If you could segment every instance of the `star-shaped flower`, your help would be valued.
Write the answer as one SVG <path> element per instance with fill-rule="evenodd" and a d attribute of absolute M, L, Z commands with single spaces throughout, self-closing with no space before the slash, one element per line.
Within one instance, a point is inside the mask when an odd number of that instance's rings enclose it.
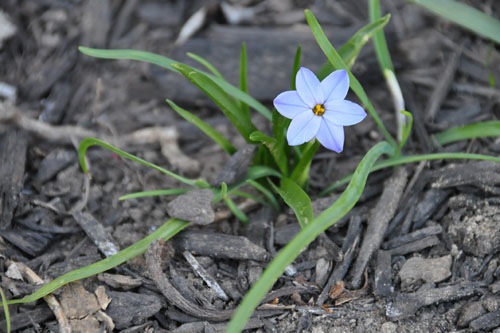
<path fill-rule="evenodd" d="M 322 145 L 329 149 L 339 153 L 343 150 L 344 142 L 344 127 L 359 123 L 366 117 L 366 113 L 360 105 L 345 99 L 349 88 L 349 78 L 346 70 L 338 70 L 333 72 L 320 82 L 313 72 L 307 68 L 301 67 L 297 73 L 296 80 L 296 90 L 283 92 L 274 99 L 274 106 L 281 115 L 292 120 L 287 132 L 287 140 L 290 146 L 300 145 L 316 137 Z"/>

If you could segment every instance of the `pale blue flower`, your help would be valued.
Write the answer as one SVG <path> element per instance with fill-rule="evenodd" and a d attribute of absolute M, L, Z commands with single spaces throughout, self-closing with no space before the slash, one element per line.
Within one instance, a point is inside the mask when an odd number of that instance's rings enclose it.
<path fill-rule="evenodd" d="M 297 72 L 296 81 L 296 90 L 283 92 L 274 99 L 274 106 L 281 115 L 292 120 L 287 132 L 287 142 L 292 146 L 303 144 L 316 137 L 321 144 L 327 148 L 339 153 L 343 150 L 344 142 L 344 127 L 359 123 L 366 117 L 366 113 L 360 105 L 345 99 L 349 88 L 349 78 L 346 70 L 338 70 L 333 72 L 320 82 L 313 72 L 303 67 Z"/>

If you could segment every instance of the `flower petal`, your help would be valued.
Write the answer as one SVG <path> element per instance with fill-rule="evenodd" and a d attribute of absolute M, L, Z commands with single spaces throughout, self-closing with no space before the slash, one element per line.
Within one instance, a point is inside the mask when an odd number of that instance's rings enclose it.
<path fill-rule="evenodd" d="M 310 70 L 302 66 L 297 73 L 296 80 L 296 86 L 297 92 L 306 105 L 307 105 L 312 109 L 315 105 L 319 104 L 323 104 L 325 100 L 323 90 L 320 82 L 314 73 Z"/>
<path fill-rule="evenodd" d="M 322 119 L 321 124 L 316 136 L 319 142 L 325 147 L 338 153 L 342 152 L 344 144 L 344 130 L 343 126 L 338 126 L 329 122 L 325 119 Z"/>
<path fill-rule="evenodd" d="M 277 96 L 274 100 L 273 103 L 277 111 L 282 115 L 287 118 L 292 119 L 302 112 L 310 110 L 310 108 L 305 104 L 296 91 L 285 91 Z"/>
<path fill-rule="evenodd" d="M 336 100 L 334 101 L 329 101 L 324 104 L 326 110 L 323 116 L 330 122 L 336 125 L 347 126 L 353 125 L 359 123 L 366 117 L 366 113 L 361 106 L 353 102 L 346 100 Z"/>
<path fill-rule="evenodd" d="M 292 120 L 288 129 L 287 134 L 287 139 L 288 143 L 292 146 L 299 145 L 308 141 L 312 139 L 317 133 L 321 123 L 321 117 L 315 116 L 312 111 L 300 114 Z"/>
<path fill-rule="evenodd" d="M 325 101 L 336 100 L 343 100 L 346 96 L 349 89 L 349 77 L 346 70 L 337 70 L 328 75 L 322 82 L 321 80 L 321 86 L 324 92 Z"/>

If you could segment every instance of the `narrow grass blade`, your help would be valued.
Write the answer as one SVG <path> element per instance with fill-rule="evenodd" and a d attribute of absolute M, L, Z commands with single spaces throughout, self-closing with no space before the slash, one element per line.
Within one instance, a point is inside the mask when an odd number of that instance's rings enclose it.
<path fill-rule="evenodd" d="M 196 61 L 202 65 L 215 76 L 219 78 L 224 79 L 223 75 L 218 71 L 218 69 L 207 60 L 202 57 L 190 52 L 188 52 L 187 55 L 189 57 Z"/>
<path fill-rule="evenodd" d="M 249 220 L 248 216 L 243 212 L 229 196 L 227 196 L 223 198 L 223 199 L 225 203 L 230 210 L 238 220 L 246 224 Z"/>
<path fill-rule="evenodd" d="M 460 2 L 452 0 L 407 0 L 410 2 L 421 6 L 437 15 L 457 24 L 477 34 L 490 39 L 500 45 L 500 21 L 472 7 Z"/>
<path fill-rule="evenodd" d="M 233 191 L 231 194 L 238 197 L 249 199 L 264 206 L 268 206 L 270 205 L 268 201 L 264 198 L 260 196 L 241 191 Z"/>
<path fill-rule="evenodd" d="M 182 117 L 187 121 L 194 125 L 209 137 L 215 142 L 230 155 L 234 154 L 236 152 L 236 148 L 231 144 L 231 142 L 207 123 L 192 113 L 182 108 L 177 105 L 172 101 L 167 99 L 166 101 L 170 106 L 173 109 Z"/>
<path fill-rule="evenodd" d="M 451 128 L 440 133 L 435 134 L 435 138 L 439 144 L 443 145 L 454 142 L 469 139 L 485 137 L 500 137 L 500 121 L 488 121 L 484 122 L 480 122 L 458 127 Z"/>
<path fill-rule="evenodd" d="M 310 10 L 305 10 L 306 19 L 318 44 L 329 61 L 335 69 L 344 69 L 348 72 L 350 80 L 350 86 L 362 103 L 368 112 L 373 118 L 378 127 L 388 142 L 395 147 L 397 147 L 396 142 L 385 127 L 380 117 L 373 106 L 366 93 L 357 79 L 351 72 L 348 66 L 344 62 L 336 50 L 326 36 L 318 21 Z"/>
<path fill-rule="evenodd" d="M 306 185 L 309 178 L 309 174 L 311 162 L 314 155 L 318 149 L 320 145 L 319 140 L 315 140 L 308 143 L 303 151 L 300 159 L 294 168 L 290 177 L 293 180 L 298 183 L 300 187 L 305 188 Z"/>
<path fill-rule="evenodd" d="M 244 180 L 239 183 L 232 185 L 228 188 L 227 193 L 232 194 L 236 190 L 245 185 L 248 181 L 261 179 L 268 177 L 274 177 L 281 178 L 282 176 L 280 173 L 272 168 L 264 166 L 254 166 L 250 167 Z M 219 202 L 222 198 L 224 194 L 223 191 L 224 187 L 221 187 L 221 190 L 215 190 L 214 202 Z"/>
<path fill-rule="evenodd" d="M 6 323 L 6 332 L 9 333 L 11 332 L 11 325 L 10 312 L 7 304 L 7 300 L 4 293 L 2 288 L 0 288 L 0 294 L 3 307 L 3 310 Z"/>
<path fill-rule="evenodd" d="M 390 70 L 394 72 L 394 67 L 390 56 L 389 51 L 383 30 L 379 30 L 375 31 L 373 35 L 373 40 L 377 58 L 380 66 L 382 70 Z M 369 12 L 370 22 L 374 23 L 381 19 L 380 0 L 369 0 Z"/>
<path fill-rule="evenodd" d="M 240 90 L 247 94 L 248 94 L 249 90 L 248 89 L 248 85 L 247 70 L 248 72 L 247 63 L 247 55 L 246 44 L 242 43 L 240 54 L 240 73 L 239 77 L 240 79 L 239 86 Z M 248 104 L 242 102 L 240 107 L 247 112 L 249 112 L 249 108 Z"/>
<path fill-rule="evenodd" d="M 280 188 L 273 184 L 276 192 L 278 192 L 285 202 L 294 212 L 302 229 L 314 219 L 313 213 L 313 209 L 310 197 L 307 194 L 296 182 L 289 178 L 281 178 Z"/>
<path fill-rule="evenodd" d="M 248 223 L 248 218 L 247 216 L 236 204 L 229 196 L 228 188 L 227 184 L 223 182 L 219 191 L 219 195 L 218 195 L 225 203 L 230 210 L 235 216 L 237 219 L 244 223 Z"/>
<path fill-rule="evenodd" d="M 176 69 L 172 67 L 173 64 L 180 63 L 167 57 L 148 52 L 135 50 L 110 50 L 96 49 L 80 46 L 79 49 L 81 53 L 94 57 L 104 59 L 122 59 L 142 61 L 150 63 L 175 72 L 180 72 Z M 238 100 L 247 104 L 252 108 L 263 115 L 266 119 L 271 120 L 271 112 L 261 103 L 251 96 L 229 83 L 223 78 L 205 73 L 222 89 L 227 93 Z"/>
<path fill-rule="evenodd" d="M 226 330 L 228 332 L 241 332 L 245 326 L 247 321 L 264 296 L 272 287 L 288 265 L 294 261 L 303 249 L 309 245 L 321 233 L 333 225 L 352 209 L 358 200 L 364 189 L 368 175 L 377 159 L 383 154 L 394 155 L 393 147 L 386 142 L 381 142 L 369 150 L 358 166 L 348 187 L 334 204 L 311 222 L 295 236 L 293 240 L 284 247 L 273 260 L 266 269 L 260 278 L 245 296 L 242 302 L 233 316 Z"/>
<path fill-rule="evenodd" d="M 177 62 L 169 58 L 156 54 L 148 52 L 136 50 L 116 50 L 96 49 L 87 47 L 79 46 L 79 51 L 86 55 L 91 56 L 96 58 L 107 59 L 114 59 L 112 60 L 122 59 L 142 61 L 157 65 L 164 68 L 177 72 L 178 71 L 171 66 Z"/>
<path fill-rule="evenodd" d="M 245 178 L 246 180 L 250 179 L 254 180 L 262 178 L 271 176 L 281 178 L 283 175 L 274 169 L 269 167 L 263 166 L 253 166 L 251 167 L 250 167 Z"/>
<path fill-rule="evenodd" d="M 188 189 L 178 188 L 180 189 L 167 189 L 155 190 L 136 192 L 125 195 L 119 197 L 119 200 L 125 200 L 141 198 L 147 197 L 160 196 L 179 195 L 188 192 Z"/>
<path fill-rule="evenodd" d="M 10 300 L 6 304 L 17 304 L 33 302 L 55 291 L 66 284 L 102 273 L 119 265 L 145 252 L 151 243 L 156 240 L 161 239 L 168 240 L 174 236 L 190 224 L 187 222 L 175 219 L 171 219 L 152 233 L 141 240 L 112 256 L 82 268 L 71 271 L 55 279 L 44 285 L 33 293 L 20 299 Z"/>
<path fill-rule="evenodd" d="M 366 25 L 359 30 L 345 43 L 338 49 L 338 53 L 348 67 L 351 68 L 355 62 L 361 50 L 377 31 L 381 30 L 388 22 L 390 18 L 390 14 L 388 14 L 383 17 Z M 321 81 L 323 79 L 335 69 L 330 62 L 326 62 L 318 72 L 318 77 Z"/>
<path fill-rule="evenodd" d="M 257 190 L 262 193 L 267 200 L 266 199 L 266 204 L 270 205 L 275 209 L 278 211 L 280 210 L 280 206 L 276 198 L 272 192 L 261 184 L 254 180 L 247 180 L 247 183 L 252 186 Z"/>
<path fill-rule="evenodd" d="M 396 77 L 395 72 L 383 30 L 381 29 L 374 32 L 373 38 L 375 50 L 378 62 L 385 79 L 393 100 L 395 115 L 397 122 L 397 139 L 400 144 L 402 142 L 403 130 L 406 118 L 401 114 L 401 110 L 405 110 L 405 106 L 402 92 Z M 369 0 L 369 11 L 370 21 L 374 23 L 381 19 L 380 0 Z"/>
<path fill-rule="evenodd" d="M 120 156 L 156 170 L 169 176 L 185 184 L 195 187 L 199 187 L 206 188 L 211 186 L 205 181 L 201 180 L 194 180 L 186 178 L 168 170 L 121 150 L 99 139 L 93 138 L 84 138 L 80 143 L 78 150 L 78 155 L 80 164 L 82 169 L 84 173 L 88 174 L 88 168 L 85 159 L 86 151 L 92 146 L 96 145 L 115 153 Z"/>
<path fill-rule="evenodd" d="M 437 153 L 433 154 L 427 154 L 407 156 L 396 156 L 380 162 L 375 165 L 370 172 L 374 172 L 386 168 L 400 165 L 425 161 L 437 160 L 452 159 L 479 160 L 491 161 L 500 163 L 500 157 L 498 157 L 480 154 L 462 153 Z M 321 192 L 319 196 L 324 196 L 348 183 L 351 179 L 353 175 L 351 174 L 339 180 L 328 187 Z"/>
<path fill-rule="evenodd" d="M 173 67 L 175 68 L 214 101 L 224 114 L 231 122 L 249 144 L 251 142 L 249 135 L 257 129 L 251 121 L 250 113 L 240 108 L 239 105 L 234 102 L 225 91 L 216 84 L 213 79 L 200 71 L 192 68 L 192 67 L 181 64 L 174 64 Z"/>

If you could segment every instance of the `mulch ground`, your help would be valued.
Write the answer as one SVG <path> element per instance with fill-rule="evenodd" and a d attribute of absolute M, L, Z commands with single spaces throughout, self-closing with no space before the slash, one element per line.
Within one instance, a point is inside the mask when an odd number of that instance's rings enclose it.
<path fill-rule="evenodd" d="M 214 182 L 236 166 L 220 148 L 167 107 L 166 97 L 208 121 L 241 148 L 246 146 L 210 101 L 180 76 L 138 62 L 97 60 L 78 53 L 78 45 L 105 48 L 130 48 L 152 51 L 192 64 L 187 51 L 206 57 L 232 82 L 237 84 L 240 45 L 245 41 L 249 56 L 249 85 L 252 95 L 269 106 L 277 93 L 288 89 L 295 48 L 302 45 L 303 65 L 317 71 L 325 60 L 305 23 L 303 9 L 309 5 L 337 47 L 368 21 L 365 1 L 316 2 L 290 1 L 117 1 L 4 0 L 0 4 L 0 197 L 0 286 L 9 299 L 31 294 L 43 282 L 95 262 L 145 237 L 168 220 L 168 207 L 174 196 L 119 201 L 119 196 L 136 191 L 178 187 L 174 180 L 101 149 L 90 149 L 88 156 L 92 178 L 89 183 L 78 164 L 76 148 L 82 137 L 99 137 L 129 152 L 181 174 Z M 500 165 L 488 162 L 454 160 L 417 163 L 372 173 L 359 203 L 349 214 L 310 245 L 284 273 L 248 323 L 248 332 L 460 332 L 492 331 L 500 327 Z M 251 216 L 247 226 L 236 220 L 224 206 L 215 208 L 215 223 L 186 230 L 168 242 L 154 243 L 146 253 L 110 271 L 63 287 L 44 300 L 10 307 L 12 331 L 19 332 L 63 331 L 84 332 L 223 332 L 231 313 L 274 255 L 297 233 L 299 226 L 291 211 L 278 212 L 246 200 L 237 204 Z M 405 153 L 468 152 L 499 156 L 500 139 L 480 139 L 439 146 L 432 134 L 454 126 L 500 118 L 500 92 L 490 84 L 500 82 L 500 55 L 498 46 L 402 1 L 384 1 L 384 9 L 393 13 L 386 34 L 407 106 L 414 116 L 414 129 Z M 371 118 L 346 131 L 346 146 L 342 155 L 320 149 L 311 168 L 311 189 L 313 194 L 353 171 L 365 152 L 382 138 Z M 366 46 L 353 68 L 391 132 L 395 133 L 393 105 L 370 44 Z M 467 1 L 488 14 L 500 18 L 500 2 Z M 321 198 L 313 197 L 317 214 L 330 205 L 340 192 Z M 48 307 L 49 303 L 61 305 L 57 314 Z M 2 312 L 0 329 L 5 331 L 6 323 Z"/>

